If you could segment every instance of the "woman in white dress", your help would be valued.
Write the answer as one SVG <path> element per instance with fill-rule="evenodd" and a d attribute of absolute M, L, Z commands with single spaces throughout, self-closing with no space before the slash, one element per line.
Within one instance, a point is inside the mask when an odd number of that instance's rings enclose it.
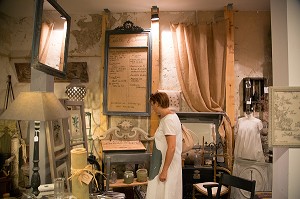
<path fill-rule="evenodd" d="M 182 199 L 182 168 L 181 163 L 182 141 L 182 136 L 181 123 L 176 113 L 172 112 L 169 108 L 169 99 L 167 94 L 162 92 L 158 92 L 151 95 L 150 100 L 151 105 L 153 110 L 160 118 L 160 122 L 155 134 L 155 138 L 150 166 L 148 186 L 147 190 L 146 199 Z"/>

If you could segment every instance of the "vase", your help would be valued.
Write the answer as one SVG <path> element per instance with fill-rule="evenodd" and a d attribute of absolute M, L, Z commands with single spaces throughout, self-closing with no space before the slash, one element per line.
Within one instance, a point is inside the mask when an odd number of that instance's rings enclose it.
<path fill-rule="evenodd" d="M 124 174 L 124 182 L 125 184 L 129 184 L 133 183 L 134 177 L 133 171 L 125 171 Z"/>
<path fill-rule="evenodd" d="M 137 181 L 140 182 L 146 182 L 147 180 L 148 175 L 147 170 L 148 169 L 139 169 L 136 171 L 137 177 Z"/>

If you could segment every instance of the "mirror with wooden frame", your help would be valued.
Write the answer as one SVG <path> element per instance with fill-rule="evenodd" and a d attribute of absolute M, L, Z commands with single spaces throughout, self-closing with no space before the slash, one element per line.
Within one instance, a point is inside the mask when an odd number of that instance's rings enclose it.
<path fill-rule="evenodd" d="M 66 69 L 68 53 L 68 48 L 70 32 L 70 24 L 71 18 L 58 3 L 54 0 L 35 0 L 35 13 L 34 30 L 32 48 L 32 58 L 31 67 L 46 73 L 53 76 L 64 78 L 66 74 Z"/>

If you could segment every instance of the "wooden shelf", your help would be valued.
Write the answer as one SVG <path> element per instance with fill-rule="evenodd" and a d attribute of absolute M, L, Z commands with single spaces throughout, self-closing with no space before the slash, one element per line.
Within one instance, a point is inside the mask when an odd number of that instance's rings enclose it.
<path fill-rule="evenodd" d="M 127 184 L 123 182 L 125 180 L 121 179 L 117 179 L 117 182 L 112 184 L 111 182 L 109 185 L 109 187 L 112 188 L 127 187 L 131 187 L 143 185 L 147 185 L 148 183 L 148 181 L 144 182 L 138 182 L 136 177 L 135 179 L 134 177 L 134 179 L 133 183 L 129 184 Z M 104 182 L 105 187 L 106 186 L 106 182 Z"/>

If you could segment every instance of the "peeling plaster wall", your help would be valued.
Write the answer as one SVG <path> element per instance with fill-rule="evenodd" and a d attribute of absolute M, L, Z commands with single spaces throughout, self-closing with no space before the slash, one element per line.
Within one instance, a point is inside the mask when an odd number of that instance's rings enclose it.
<path fill-rule="evenodd" d="M 234 34 L 235 42 L 235 91 L 236 89 L 235 101 L 236 105 L 235 108 L 237 116 L 243 115 L 243 106 L 242 102 L 243 96 L 243 87 L 242 82 L 243 78 L 248 77 L 263 77 L 267 78 L 268 83 L 269 87 L 272 80 L 272 66 L 271 43 L 271 33 L 270 12 L 235 12 L 234 17 L 234 23 L 235 29 Z"/>
<path fill-rule="evenodd" d="M 100 41 L 102 33 L 101 31 L 102 19 L 101 15 L 97 14 L 94 14 L 90 15 L 72 15 L 71 29 L 70 50 L 69 49 L 70 56 L 100 56 L 101 53 L 99 49 L 100 45 Z"/>
<path fill-rule="evenodd" d="M 70 14 L 71 18 L 71 31 L 69 49 L 69 53 L 68 62 L 87 62 L 87 67 L 89 78 L 89 82 L 84 84 L 87 89 L 87 94 L 84 101 L 85 109 L 86 112 L 92 112 L 92 128 L 91 133 L 99 131 L 100 111 L 100 90 L 103 88 L 100 88 L 100 69 L 101 61 L 100 42 L 102 35 L 102 16 L 99 14 L 83 14 Z M 62 98 L 67 96 L 64 94 L 66 86 L 70 83 L 55 83 L 55 93 Z"/>
<path fill-rule="evenodd" d="M 144 29 L 149 29 L 151 28 L 150 13 L 143 12 L 141 13 L 132 12 L 134 13 L 123 12 L 125 13 L 111 13 L 110 17 L 109 18 L 109 23 L 108 27 L 110 27 L 110 29 L 114 29 L 120 26 L 123 26 L 123 23 L 128 20 L 134 23 L 135 26 L 139 26 L 143 28 Z M 149 19 L 150 20 L 145 20 L 145 19 Z"/>
<path fill-rule="evenodd" d="M 11 80 L 13 88 L 14 94 L 16 96 L 22 91 L 28 91 L 30 85 L 25 83 L 18 83 L 17 77 L 14 65 L 14 63 L 22 63 L 26 62 L 29 63 L 31 59 L 31 47 L 33 31 L 33 17 L 15 17 L 17 18 L 10 17 L 0 12 L 0 113 L 4 107 L 4 103 L 7 87 L 7 76 L 11 74 Z"/>
<path fill-rule="evenodd" d="M 271 46 L 270 23 L 270 12 L 236 12 L 234 15 L 235 37 L 235 69 L 236 81 L 235 89 L 237 94 L 235 99 L 236 105 L 236 115 L 238 116 L 242 114 L 241 110 L 242 90 L 241 84 L 242 78 L 249 76 L 254 77 L 267 77 L 271 83 Z M 85 84 L 88 90 L 85 102 L 85 110 L 93 113 L 92 125 L 93 132 L 99 133 L 99 120 L 100 98 L 100 80 L 101 51 L 100 40 L 103 39 L 101 30 L 102 16 L 97 14 L 70 14 L 71 18 L 71 32 L 68 62 L 87 62 L 89 78 L 89 82 Z M 29 84 L 23 83 L 18 83 L 14 65 L 15 62 L 30 62 L 33 22 L 32 17 L 13 18 L 0 14 L 0 71 L 0 108 L 4 107 L 3 106 L 5 95 L 7 75 L 12 75 L 12 79 L 14 90 L 16 95 L 21 91 L 29 90 Z M 201 23 L 205 21 L 212 21 L 221 19 L 224 11 L 210 12 L 192 12 L 160 12 L 160 82 L 159 89 L 174 90 L 180 90 L 174 59 L 173 44 L 170 29 L 170 23 Z M 125 21 L 130 20 L 136 25 L 146 29 L 151 28 L 150 12 L 138 13 L 111 13 L 108 21 L 110 30 L 122 25 Z M 65 98 L 65 88 L 69 83 L 55 83 L 54 91 L 58 98 Z M 143 118 L 139 118 L 138 126 L 144 126 L 148 127 L 148 120 Z M 114 125 L 122 118 L 116 117 L 111 117 L 111 124 Z M 184 102 L 181 111 L 188 111 L 189 109 Z M 131 117 L 125 119 L 135 120 L 137 118 Z"/>

